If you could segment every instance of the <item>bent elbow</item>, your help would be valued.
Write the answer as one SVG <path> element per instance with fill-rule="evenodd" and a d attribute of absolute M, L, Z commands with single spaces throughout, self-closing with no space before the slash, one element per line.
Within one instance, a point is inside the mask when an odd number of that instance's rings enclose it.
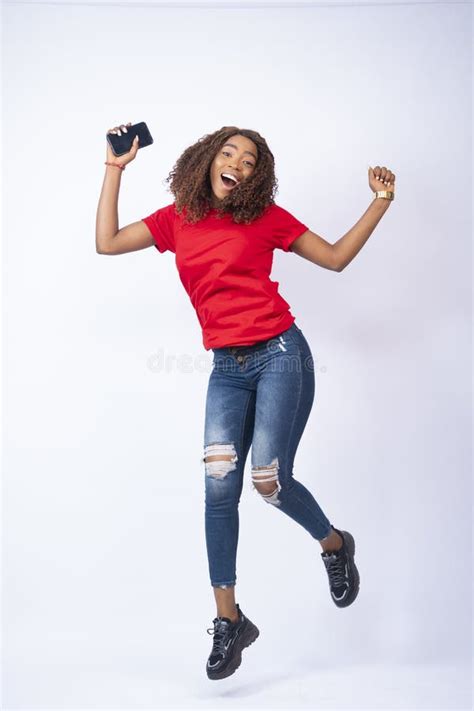
<path fill-rule="evenodd" d="M 342 263 L 341 258 L 337 250 L 333 244 L 332 246 L 330 262 L 331 266 L 330 267 L 333 271 L 337 272 L 341 272 L 344 268 L 345 265 Z"/>
<path fill-rule="evenodd" d="M 108 242 L 99 240 L 96 239 L 96 253 L 102 255 L 107 255 L 111 253 L 110 248 L 108 248 Z"/>

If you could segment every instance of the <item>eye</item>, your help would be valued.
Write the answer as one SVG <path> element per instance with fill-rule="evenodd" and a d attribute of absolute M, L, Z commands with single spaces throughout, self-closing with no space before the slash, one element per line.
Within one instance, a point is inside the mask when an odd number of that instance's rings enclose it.
<path fill-rule="evenodd" d="M 252 162 L 248 161 L 244 161 L 248 166 L 253 167 L 254 167 L 254 164 Z M 228 151 L 222 151 L 222 154 L 228 156 L 226 155 L 230 156 L 232 154 Z"/>

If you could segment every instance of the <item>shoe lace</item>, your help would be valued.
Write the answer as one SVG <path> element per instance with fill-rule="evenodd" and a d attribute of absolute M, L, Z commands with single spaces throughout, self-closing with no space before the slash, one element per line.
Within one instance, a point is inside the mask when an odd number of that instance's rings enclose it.
<path fill-rule="evenodd" d="M 232 625 L 225 621 L 218 618 L 213 619 L 214 627 L 206 629 L 208 634 L 213 634 L 214 636 L 212 652 L 214 654 L 225 654 L 225 644 L 229 638 Z"/>
<path fill-rule="evenodd" d="M 343 586 L 346 580 L 345 571 L 345 565 L 342 556 L 334 555 L 334 554 L 326 559 L 328 575 L 333 586 L 338 587 Z"/>

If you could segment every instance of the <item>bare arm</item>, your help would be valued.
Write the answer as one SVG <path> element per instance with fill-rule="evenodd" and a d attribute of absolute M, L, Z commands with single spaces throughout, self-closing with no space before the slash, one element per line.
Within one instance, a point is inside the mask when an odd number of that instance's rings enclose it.
<path fill-rule="evenodd" d="M 145 223 L 141 220 L 119 229 L 118 224 L 118 200 L 122 171 L 117 165 L 107 165 L 98 206 L 96 220 L 96 252 L 100 254 L 115 255 L 142 249 L 154 245 L 154 239 Z M 138 137 L 135 137 L 129 152 L 121 155 L 119 162 L 107 142 L 106 163 L 127 165 L 135 159 L 139 146 Z M 127 132 L 131 122 L 109 129 L 108 133 L 114 133 L 120 135 Z"/>
<path fill-rule="evenodd" d="M 293 252 L 317 265 L 330 270 L 337 271 L 336 256 L 334 250 L 334 245 L 325 240 L 324 238 L 309 230 L 308 230 L 291 243 L 290 250 Z"/>
<path fill-rule="evenodd" d="M 106 170 L 97 211 L 96 224 L 96 250 L 98 254 L 115 255 L 140 250 L 153 245 L 154 239 L 145 223 L 141 220 L 130 224 L 118 230 L 118 198 L 122 174 L 122 170 L 114 166 L 106 166 Z"/>
<path fill-rule="evenodd" d="M 318 235 L 308 230 L 291 244 L 291 251 L 325 268 L 340 272 L 353 260 L 366 242 L 382 217 L 391 204 L 391 200 L 381 197 L 375 197 L 365 212 L 355 225 L 343 236 L 335 244 L 331 244 Z M 387 190 L 395 193 L 395 174 L 384 166 L 377 166 L 373 169 L 369 165 L 368 169 L 369 185 L 372 191 Z"/>
<path fill-rule="evenodd" d="M 375 198 L 355 225 L 342 237 L 334 245 L 328 242 L 320 236 L 309 230 L 304 233 L 291 244 L 291 250 L 300 256 L 324 268 L 340 272 L 350 263 L 361 249 L 392 202 L 383 198 Z"/>
<path fill-rule="evenodd" d="M 355 225 L 342 237 L 333 245 L 337 267 L 337 271 L 342 271 L 354 258 L 365 244 L 382 217 L 389 208 L 392 201 L 384 198 L 375 198 L 371 203 L 365 212 Z"/>

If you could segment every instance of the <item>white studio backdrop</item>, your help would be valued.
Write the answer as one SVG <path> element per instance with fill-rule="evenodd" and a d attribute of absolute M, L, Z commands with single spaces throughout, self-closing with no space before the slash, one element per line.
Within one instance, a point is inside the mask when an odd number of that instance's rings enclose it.
<path fill-rule="evenodd" d="M 3 260 L 4 307 L 3 567 L 3 708 L 348 708 L 352 709 L 469 708 L 472 599 L 470 430 L 472 157 L 471 69 L 472 9 L 467 3 L 294 6 L 174 6 L 5 3 L 3 10 Z M 236 598 L 262 632 L 234 677 L 213 686 L 203 668 L 213 640 L 205 631 L 216 613 L 205 552 L 203 438 L 205 394 L 213 355 L 202 346 L 200 325 L 177 274 L 173 255 L 153 248 L 109 258 L 95 253 L 95 216 L 105 168 L 106 130 L 126 122 L 146 121 L 155 140 L 124 171 L 119 199 L 119 226 L 124 226 L 173 201 L 164 181 L 181 152 L 198 138 L 227 124 L 258 130 L 276 156 L 279 204 L 333 243 L 357 221 L 372 200 L 366 166 L 387 165 L 397 176 L 397 197 L 362 250 L 341 274 L 324 270 L 291 253 L 275 252 L 273 276 L 310 344 L 316 364 L 316 399 L 295 460 L 295 476 L 310 489 L 334 525 L 354 532 L 361 586 L 356 604 L 342 611 L 331 602 L 319 545 L 291 519 L 276 513 L 251 489 L 249 459 L 241 502 Z"/>

